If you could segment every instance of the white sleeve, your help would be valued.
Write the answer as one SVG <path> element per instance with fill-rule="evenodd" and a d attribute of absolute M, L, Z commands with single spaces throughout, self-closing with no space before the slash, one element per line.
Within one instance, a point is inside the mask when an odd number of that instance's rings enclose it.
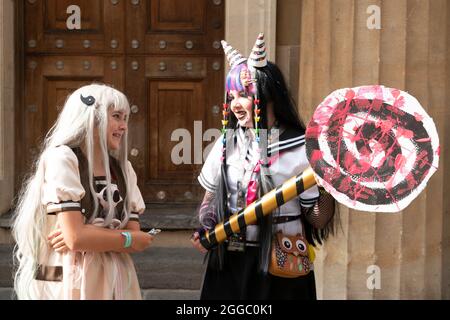
<path fill-rule="evenodd" d="M 127 197 L 129 197 L 130 209 L 130 221 L 139 221 L 139 215 L 145 211 L 145 204 L 141 193 L 137 184 L 137 177 L 135 172 L 132 166 L 130 161 L 128 161 L 127 166 L 127 173 L 129 181 L 129 186 L 130 190 L 127 193 Z"/>
<path fill-rule="evenodd" d="M 47 150 L 44 156 L 44 181 L 41 202 L 47 209 L 47 213 L 55 213 L 63 211 L 81 211 L 80 200 L 85 196 L 85 191 L 81 183 L 77 158 L 73 151 L 68 147 L 64 145 Z"/>
<path fill-rule="evenodd" d="M 200 174 L 197 179 L 203 188 L 208 191 L 214 193 L 217 187 L 218 183 L 218 178 L 220 170 L 221 165 L 222 149 L 222 145 L 223 135 L 221 135 L 216 141 L 207 158 L 203 166 Z"/>

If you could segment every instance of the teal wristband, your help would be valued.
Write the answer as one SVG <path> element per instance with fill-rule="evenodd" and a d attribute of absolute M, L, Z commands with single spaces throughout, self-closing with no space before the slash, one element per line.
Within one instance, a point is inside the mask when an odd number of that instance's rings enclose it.
<path fill-rule="evenodd" d="M 131 247 L 132 241 L 132 237 L 130 232 L 126 231 L 121 233 L 125 238 L 124 248 L 128 248 Z"/>

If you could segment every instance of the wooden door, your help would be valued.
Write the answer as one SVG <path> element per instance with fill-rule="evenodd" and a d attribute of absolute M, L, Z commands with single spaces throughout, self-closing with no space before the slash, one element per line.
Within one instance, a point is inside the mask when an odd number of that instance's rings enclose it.
<path fill-rule="evenodd" d="M 217 111 L 223 97 L 223 53 L 220 42 L 224 34 L 224 8 L 223 1 L 204 0 L 154 0 L 140 1 L 138 5 L 127 1 L 127 44 L 126 48 L 127 56 L 126 90 L 132 103 L 137 107 L 139 120 L 134 123 L 135 127 L 130 136 L 130 146 L 137 151 L 135 163 L 144 198 L 150 203 L 175 203 L 197 202 L 202 196 L 202 191 L 195 180 L 201 165 L 195 163 L 202 150 L 194 150 L 194 144 L 198 142 L 199 134 L 195 135 L 194 122 L 201 123 L 203 131 L 212 127 L 218 127 L 221 118 Z M 184 156 L 184 164 L 173 160 L 173 156 L 179 142 L 190 147 L 190 155 Z M 180 131 L 187 133 L 183 138 L 191 141 L 175 140 L 174 136 Z"/>
<path fill-rule="evenodd" d="M 210 128 L 218 128 L 220 123 L 220 106 L 223 99 L 224 60 L 220 42 L 224 35 L 224 2 L 218 0 L 28 0 L 24 4 L 25 88 L 24 105 L 19 114 L 18 141 L 25 142 L 16 149 L 18 154 L 25 155 L 18 164 L 18 175 L 22 176 L 27 171 L 43 137 L 53 123 L 68 94 L 80 86 L 94 82 L 107 83 L 123 91 L 129 99 L 132 110 L 129 126 L 129 158 L 138 174 L 138 183 L 147 204 L 177 203 L 182 204 L 195 203 L 201 199 L 203 193 L 195 178 L 201 168 L 202 152 L 210 142 L 202 140 L 203 132 Z M 191 156 L 184 155 L 185 162 L 173 161 L 173 155 L 181 141 L 187 146 L 188 141 L 175 140 L 178 132 L 190 133 L 182 139 L 189 139 Z M 68 28 L 69 24 L 76 20 L 68 20 L 77 10 L 80 15 L 80 29 Z"/>

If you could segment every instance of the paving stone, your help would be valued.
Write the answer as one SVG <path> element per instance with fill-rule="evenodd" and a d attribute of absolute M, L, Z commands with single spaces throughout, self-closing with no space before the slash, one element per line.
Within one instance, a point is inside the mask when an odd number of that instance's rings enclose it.
<path fill-rule="evenodd" d="M 12 262 L 12 255 L 13 245 L 11 244 L 0 244 L 0 288 L 5 287 L 13 287 Z"/>
<path fill-rule="evenodd" d="M 148 289 L 146 290 L 142 290 L 142 295 L 144 300 L 198 300 L 200 296 L 200 290 L 189 290 L 179 289 L 175 290 L 161 289 Z"/>
<path fill-rule="evenodd" d="M 12 300 L 13 294 L 13 289 L 11 288 L 0 288 L 0 300 Z"/>

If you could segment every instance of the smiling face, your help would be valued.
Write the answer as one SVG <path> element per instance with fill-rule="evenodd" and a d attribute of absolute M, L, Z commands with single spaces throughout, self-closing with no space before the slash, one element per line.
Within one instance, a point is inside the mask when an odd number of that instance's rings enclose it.
<path fill-rule="evenodd" d="M 253 98 L 244 91 L 231 90 L 229 93 L 230 104 L 230 108 L 233 113 L 236 117 L 240 126 L 242 127 L 253 128 Z"/>
<path fill-rule="evenodd" d="M 246 63 L 241 63 L 231 69 L 227 75 L 225 88 L 228 96 L 227 100 L 234 115 L 237 119 L 238 123 L 241 127 L 253 128 L 253 97 L 256 92 L 256 88 L 255 79 L 252 79 L 250 72 Z"/>
<path fill-rule="evenodd" d="M 108 110 L 108 115 L 107 138 L 107 142 L 108 150 L 119 150 L 123 135 L 126 133 L 127 127 L 128 114 L 126 112 L 115 110 L 111 106 Z"/>

